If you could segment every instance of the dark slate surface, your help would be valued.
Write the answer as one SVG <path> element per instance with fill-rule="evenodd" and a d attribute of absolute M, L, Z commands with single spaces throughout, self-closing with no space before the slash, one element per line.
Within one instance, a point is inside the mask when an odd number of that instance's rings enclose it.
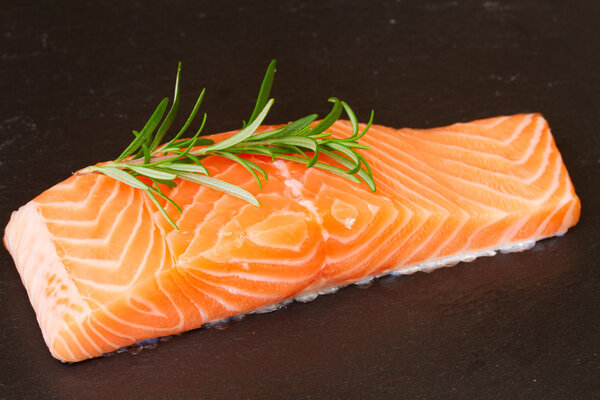
<path fill-rule="evenodd" d="M 183 61 L 183 108 L 190 107 L 200 88 L 207 86 L 208 133 L 235 128 L 250 112 L 257 85 L 270 58 L 278 58 L 279 66 L 274 92 L 277 102 L 269 121 L 280 122 L 314 111 L 326 113 L 330 94 L 347 100 L 364 120 L 371 107 L 376 110 L 376 122 L 391 126 L 429 127 L 516 112 L 542 112 L 548 120 L 583 205 L 582 221 L 564 237 L 544 241 L 528 252 L 487 258 L 430 274 L 380 279 L 370 289 L 347 288 L 306 305 L 294 304 L 283 311 L 247 318 L 223 331 L 204 329 L 187 333 L 151 351 L 96 359 L 75 365 L 64 365 L 50 357 L 9 253 L 0 250 L 0 398 L 7 399 L 143 399 L 417 398 L 430 399 L 464 398 L 583 399 L 600 398 L 600 269 L 599 262 L 600 72 L 600 6 L 598 2 L 494 1 L 320 1 L 311 2 L 275 1 L 161 1 L 149 6 L 138 2 L 105 1 L 95 5 L 90 1 L 10 2 L 2 7 L 0 39 L 0 226 L 7 224 L 10 213 L 78 168 L 116 156 L 162 96 L 171 94 L 177 60 Z"/>

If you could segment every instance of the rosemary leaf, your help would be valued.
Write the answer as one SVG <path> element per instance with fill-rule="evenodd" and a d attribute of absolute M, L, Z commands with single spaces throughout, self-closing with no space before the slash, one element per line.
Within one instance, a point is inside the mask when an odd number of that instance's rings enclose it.
<path fill-rule="evenodd" d="M 193 120 L 200 106 L 203 99 L 205 93 L 205 89 L 203 89 L 198 98 L 191 113 L 183 127 L 181 129 L 173 139 L 167 143 L 164 147 L 169 147 L 178 139 L 183 135 Z M 206 114 L 203 123 L 206 119 Z M 205 139 L 208 140 L 210 139 Z"/>
<path fill-rule="evenodd" d="M 150 199 L 155 205 L 159 210 L 161 213 L 167 220 L 174 229 L 178 229 L 178 227 L 175 223 L 170 217 L 151 191 L 149 189 L 145 189 L 144 191 Z"/>
<path fill-rule="evenodd" d="M 252 194 L 237 186 L 221 180 L 208 176 L 184 172 L 178 175 L 182 179 L 197 183 L 233 196 L 246 201 L 253 205 L 258 206 L 260 205 L 257 199 Z"/>
<path fill-rule="evenodd" d="M 251 116 L 247 123 L 243 123 L 243 128 L 248 124 L 250 124 L 257 118 L 259 114 L 264 108 L 267 103 L 269 97 L 273 82 L 275 72 L 276 64 L 276 60 L 272 60 L 269 65 L 265 74 L 265 76 L 261 85 L 255 106 Z"/>
<path fill-rule="evenodd" d="M 180 95 L 179 94 L 179 83 L 181 68 L 181 62 L 179 62 L 177 71 L 174 94 L 174 100 L 170 109 L 152 141 L 152 144 L 148 147 L 151 151 L 155 149 L 160 143 L 166 133 L 171 126 L 175 118 L 177 111 L 178 111 Z"/>
<path fill-rule="evenodd" d="M 255 179 L 256 180 L 260 190 L 261 188 L 262 190 L 262 184 L 257 174 L 254 170 L 250 162 L 236 155 L 223 152 L 224 153 L 220 153 L 216 154 L 218 155 L 236 162 L 243 166 L 246 170 L 248 170 Z M 255 163 L 256 167 L 260 168 Z M 260 169 L 264 172 L 264 170 Z"/>
<path fill-rule="evenodd" d="M 146 184 L 145 184 L 135 177 L 134 177 L 121 169 L 115 167 L 107 166 L 99 166 L 97 167 L 90 167 L 89 170 L 92 171 L 96 171 L 104 174 L 112 178 L 135 188 L 142 189 L 146 189 Z"/>
<path fill-rule="evenodd" d="M 199 128 L 191 138 L 181 139 L 197 114 L 205 93 L 203 89 L 184 125 L 174 137 L 165 144 L 160 144 L 173 124 L 179 108 L 181 63 L 178 64 L 173 103 L 163 121 L 169 100 L 164 98 L 156 108 L 140 132 L 133 130 L 134 139 L 115 161 L 102 165 L 92 166 L 82 169 L 78 173 L 101 173 L 144 192 L 173 227 L 177 229 L 175 222 L 171 219 L 159 200 L 161 198 L 181 212 L 181 208 L 162 190 L 167 186 L 171 191 L 177 186 L 178 178 L 199 184 L 239 198 L 257 206 L 259 202 L 254 195 L 238 186 L 209 176 L 209 171 L 202 163 L 206 157 L 223 157 L 241 165 L 253 176 L 262 190 L 261 178 L 268 179 L 267 172 L 258 164 L 239 155 L 252 154 L 299 163 L 309 167 L 314 167 L 343 177 L 355 183 L 364 182 L 375 192 L 375 185 L 371 168 L 364 157 L 355 149 L 368 150 L 369 146 L 359 143 L 359 139 L 370 129 L 374 115 L 372 111 L 368 122 L 360 133 L 357 116 L 346 102 L 332 96 L 328 101 L 333 103 L 331 111 L 320 122 L 313 124 L 318 118 L 317 114 L 310 114 L 280 127 L 257 134 L 257 130 L 263 122 L 274 103 L 274 99 L 269 99 L 274 77 L 276 63 L 274 59 L 268 67 L 261 85 L 254 109 L 248 121 L 237 134 L 216 143 L 210 139 L 199 137 L 208 118 L 205 113 Z M 352 126 L 352 134 L 344 138 L 334 138 L 328 129 L 340 118 L 343 111 L 347 114 Z M 146 184 L 140 177 L 150 180 L 152 184 Z"/>
<path fill-rule="evenodd" d="M 311 136 L 323 132 L 327 129 L 341 116 L 342 108 L 340 100 L 335 97 L 332 97 L 327 100 L 334 103 L 334 104 L 330 113 L 316 126 L 312 128 L 310 132 Z"/>
<path fill-rule="evenodd" d="M 149 177 L 149 178 L 165 180 L 174 180 L 177 176 L 176 174 L 162 171 L 155 169 L 146 167 L 131 165 L 127 165 L 127 169 L 129 169 L 141 175 Z"/>
<path fill-rule="evenodd" d="M 220 142 L 208 147 L 203 149 L 203 153 L 208 153 L 206 152 L 213 151 L 222 150 L 233 146 L 244 141 L 250 137 L 258 128 L 261 124 L 273 104 L 274 100 L 270 99 L 265 106 L 261 112 L 252 122 L 239 132 L 233 136 Z"/>
<path fill-rule="evenodd" d="M 348 174 L 347 171 L 335 166 L 328 164 L 320 162 L 316 162 L 314 165 L 315 168 L 321 169 L 325 171 L 330 172 L 343 177 L 351 181 L 356 183 L 360 183 L 360 179 L 356 178 L 356 176 Z M 296 162 L 301 163 L 307 165 L 309 161 L 305 159 L 290 155 L 281 155 L 277 158 L 279 158 Z"/>
<path fill-rule="evenodd" d="M 292 136 L 294 137 L 282 138 L 273 140 L 274 144 L 279 145 L 288 145 L 302 147 L 309 149 L 313 151 L 317 151 L 318 144 L 314 139 L 306 137 L 298 137 Z"/>
<path fill-rule="evenodd" d="M 165 97 L 159 104 L 147 122 L 144 127 L 136 137 L 131 143 L 115 161 L 120 161 L 131 155 L 135 152 L 141 147 L 142 143 L 145 143 L 152 133 L 162 118 L 169 100 Z"/>
<path fill-rule="evenodd" d="M 368 185 L 372 192 L 376 192 L 376 187 L 372 175 L 361 168 L 356 174 Z M 345 166 L 350 168 L 354 166 L 354 164 L 345 158 L 335 153 L 323 149 L 323 153 L 334 159 L 336 161 Z M 355 176 L 349 174 L 347 176 Z"/>
<path fill-rule="evenodd" d="M 201 164 L 194 164 L 174 163 L 169 163 L 167 167 L 160 166 L 161 170 L 177 171 L 188 172 L 195 172 L 204 174 L 208 176 L 208 170 Z"/>

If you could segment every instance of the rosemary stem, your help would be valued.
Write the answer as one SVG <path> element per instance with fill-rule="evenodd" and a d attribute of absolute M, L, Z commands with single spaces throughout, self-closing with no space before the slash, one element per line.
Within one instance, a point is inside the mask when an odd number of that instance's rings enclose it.
<path fill-rule="evenodd" d="M 274 59 L 269 65 L 261 86 L 254 110 L 248 122 L 244 122 L 241 130 L 228 138 L 216 143 L 212 140 L 200 136 L 206 120 L 205 113 L 200 127 L 190 139 L 181 139 L 194 118 L 204 95 L 202 91 L 189 117 L 179 132 L 168 143 L 160 144 L 172 124 L 179 107 L 179 78 L 181 66 L 178 67 L 173 104 L 166 115 L 168 99 L 163 99 L 140 131 L 132 131 L 135 137 L 116 160 L 87 167 L 75 172 L 76 175 L 103 174 L 132 187 L 143 190 L 175 230 L 179 228 L 160 201 L 159 196 L 181 212 L 181 208 L 170 198 L 165 188 L 172 189 L 178 185 L 180 180 L 193 182 L 241 199 L 258 206 L 259 202 L 252 194 L 243 188 L 210 176 L 202 161 L 205 157 L 214 156 L 223 157 L 237 163 L 247 170 L 256 179 L 258 187 L 262 188 L 260 174 L 267 180 L 267 173 L 260 164 L 239 155 L 244 154 L 265 155 L 272 160 L 282 159 L 327 171 L 356 183 L 363 181 L 375 192 L 375 186 L 371 169 L 362 155 L 355 150 L 369 148 L 357 141 L 368 131 L 373 118 L 373 112 L 365 129 L 359 134 L 357 119 L 354 113 L 346 103 L 333 97 L 328 100 L 333 103 L 331 112 L 319 122 L 317 114 L 310 114 L 278 128 L 256 133 L 275 101 L 269 97 L 275 71 Z M 328 130 L 340 116 L 342 111 L 346 112 L 353 126 L 353 134 L 343 139 L 332 138 Z M 319 160 L 320 155 L 328 156 Z"/>

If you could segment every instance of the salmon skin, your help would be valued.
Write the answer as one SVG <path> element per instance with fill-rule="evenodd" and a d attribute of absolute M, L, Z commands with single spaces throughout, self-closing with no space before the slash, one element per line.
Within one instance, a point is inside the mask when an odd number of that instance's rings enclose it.
<path fill-rule="evenodd" d="M 175 231 L 142 192 L 103 175 L 75 175 L 51 188 L 13 213 L 3 237 L 27 290 L 45 340 L 53 356 L 68 363 L 93 358 L 146 339 L 175 334 L 235 315 L 269 309 L 292 299 L 309 300 L 320 293 L 334 292 L 335 288 L 385 274 L 401 274 L 433 269 L 480 256 L 525 249 L 538 240 L 564 233 L 579 220 L 580 204 L 545 119 L 537 113 L 492 118 L 427 130 L 399 129 L 375 125 L 361 141 L 372 148 L 362 152 L 372 167 L 377 192 L 330 173 L 296 163 L 259 156 L 247 157 L 266 170 L 269 177 L 261 191 L 252 176 L 237 163 L 214 156 L 205 159 L 210 175 L 237 185 L 252 193 L 262 203 L 259 208 L 222 192 L 181 180 L 169 196 L 183 208 L 181 215 L 169 204 L 163 204 L 180 229 Z M 336 137 L 347 137 L 353 131 L 349 121 L 337 121 L 330 129 Z"/>

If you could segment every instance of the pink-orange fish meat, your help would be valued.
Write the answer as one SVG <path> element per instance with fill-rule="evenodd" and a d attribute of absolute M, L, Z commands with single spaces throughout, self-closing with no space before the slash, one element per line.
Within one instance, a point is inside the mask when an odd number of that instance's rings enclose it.
<path fill-rule="evenodd" d="M 102 175 L 75 175 L 46 191 L 13 214 L 4 237 L 31 300 L 45 340 L 53 356 L 64 361 L 79 361 L 101 355 L 145 339 L 169 335 L 196 328 L 206 323 L 383 274 L 416 272 L 503 250 L 519 250 L 540 239 L 562 234 L 579 220 L 580 204 L 544 117 L 537 113 L 487 119 L 428 130 L 394 129 L 375 125 L 361 141 L 372 148 L 362 152 L 372 167 L 377 189 L 373 194 L 365 184 L 356 184 L 336 175 L 298 164 L 254 155 L 250 158 L 267 171 L 269 177 L 260 191 L 254 178 L 238 164 L 222 158 L 210 157 L 205 160 L 211 175 L 245 188 L 259 199 L 261 207 L 197 184 L 181 180 L 170 195 L 184 210 L 179 215 L 170 204 L 164 206 L 181 229 L 175 231 L 142 192 Z M 330 129 L 337 136 L 349 136 L 353 128 L 348 121 L 338 121 Z"/>

